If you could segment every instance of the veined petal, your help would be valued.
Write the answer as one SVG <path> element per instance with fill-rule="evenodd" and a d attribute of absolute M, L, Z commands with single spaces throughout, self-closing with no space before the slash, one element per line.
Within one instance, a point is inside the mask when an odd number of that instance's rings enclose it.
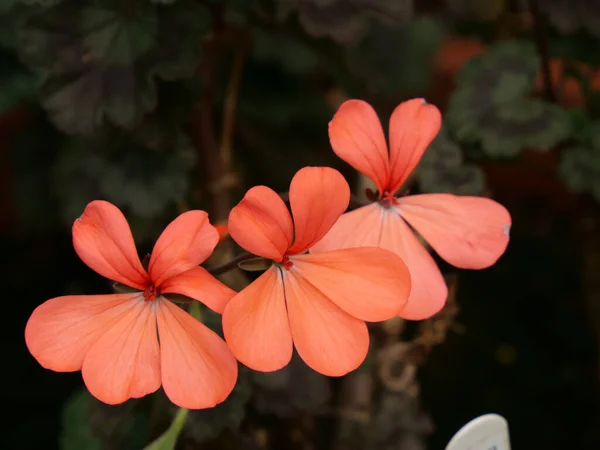
<path fill-rule="evenodd" d="M 270 188 L 263 186 L 256 186 L 247 191 L 243 199 L 230 211 L 228 226 L 231 237 L 242 247 L 251 253 L 271 260 L 280 261 L 292 242 L 294 230 L 290 214 L 283 200 Z"/>
<path fill-rule="evenodd" d="M 411 290 L 407 304 L 399 314 L 402 318 L 412 320 L 421 320 L 431 317 L 442 309 L 447 299 L 448 291 L 445 281 L 438 267 L 430 253 L 419 241 L 414 233 L 394 209 L 384 210 L 380 246 L 393 252 L 402 258 L 408 268 L 411 278 Z"/>
<path fill-rule="evenodd" d="M 72 228 L 73 238 L 73 244 L 76 252 L 83 262 L 96 272 L 111 280 L 119 282 L 131 287 L 144 290 L 148 281 L 148 277 L 140 262 L 129 226 L 124 216 L 117 207 L 106 201 L 97 200 L 88 204 L 82 216 L 75 221 Z"/>
<path fill-rule="evenodd" d="M 404 197 L 400 199 L 398 209 L 401 215 L 413 226 L 444 260 L 456 267 L 470 269 L 481 269 L 493 265 L 504 252 L 508 244 L 511 221 L 510 215 L 504 207 L 491 199 L 476 197 L 460 197 L 449 194 L 424 194 Z"/>
<path fill-rule="evenodd" d="M 219 233 L 209 222 L 207 212 L 195 210 L 183 213 L 170 223 L 161 234 L 153 249 L 149 265 L 149 274 L 155 286 L 159 286 L 170 277 L 180 274 L 202 263 L 211 255 L 219 240 Z"/>
<path fill-rule="evenodd" d="M 160 289 L 161 293 L 174 293 L 188 296 L 201 302 L 217 313 L 222 314 L 226 305 L 237 293 L 218 280 L 205 269 L 202 267 L 198 266 L 173 277 L 168 278 L 162 285 Z"/>
<path fill-rule="evenodd" d="M 331 228 L 348 206 L 350 198 L 350 189 L 345 179 L 337 170 L 327 167 L 305 167 L 297 172 L 290 183 L 289 198 L 293 217 L 295 233 L 294 242 L 288 253 L 292 254 L 304 252 L 321 239 Z"/>
<path fill-rule="evenodd" d="M 27 322 L 25 333 L 26 344 L 30 352 L 43 367 L 58 372 L 70 372 L 80 370 L 85 356 L 93 344 L 130 308 L 141 293 L 130 294 L 95 295 L 87 296 L 66 296 L 50 299 L 36 308 Z"/>
<path fill-rule="evenodd" d="M 387 320 L 397 316 L 407 303 L 411 284 L 409 272 L 403 261 L 396 255 L 388 250 L 372 247 L 363 247 L 294 256 L 291 260 L 294 264 L 291 270 L 298 273 L 325 296 L 347 313 L 361 320 L 373 322 Z"/>
<path fill-rule="evenodd" d="M 361 100 L 348 100 L 342 104 L 329 124 L 329 136 L 332 147 L 337 156 L 368 177 L 375 183 L 381 193 L 388 184 L 389 170 L 388 154 L 386 142 L 379 118 L 373 108 L 367 103 Z"/>
<path fill-rule="evenodd" d="M 274 265 L 232 299 L 225 308 L 222 321 L 224 334 L 227 344 L 237 359 L 251 369 L 266 372 L 274 371 L 285 367 L 292 357 L 293 347 L 285 301 L 284 286 L 280 270 Z"/>
<path fill-rule="evenodd" d="M 435 106 L 428 104 L 422 99 L 413 99 L 402 103 L 394 111 L 390 119 L 389 133 L 390 137 L 390 179 L 388 189 L 393 194 L 399 189 L 417 165 L 426 149 L 438 133 L 441 127 L 441 114 Z"/>
<path fill-rule="evenodd" d="M 156 391 L 161 385 L 159 347 L 157 338 L 156 317 L 156 308 L 155 304 L 145 302 L 142 296 L 139 296 L 128 310 L 122 314 L 114 324 L 94 343 L 84 358 L 82 369 L 82 377 L 90 393 L 100 400 L 108 404 L 119 404 L 130 398 L 138 398 Z"/>
<path fill-rule="evenodd" d="M 329 376 L 342 376 L 359 367 L 366 357 L 369 345 L 369 334 L 365 322 L 351 316 L 338 307 L 298 273 L 290 271 L 285 273 L 284 280 L 290 327 L 294 343 L 299 354 L 306 364 L 319 373 Z"/>
<path fill-rule="evenodd" d="M 160 300 L 157 305 L 158 327 L 160 343 L 161 371 L 163 388 L 170 401 L 183 408 L 196 409 L 210 408 L 224 401 L 235 387 L 238 371 L 237 363 L 224 341 L 215 333 L 183 310 L 171 302 Z"/>
<path fill-rule="evenodd" d="M 311 247 L 310 253 L 324 252 L 334 250 L 357 247 L 378 247 L 380 241 L 382 222 L 383 208 L 377 203 L 373 203 L 348 212 L 342 215 L 327 234 L 321 240 Z"/>

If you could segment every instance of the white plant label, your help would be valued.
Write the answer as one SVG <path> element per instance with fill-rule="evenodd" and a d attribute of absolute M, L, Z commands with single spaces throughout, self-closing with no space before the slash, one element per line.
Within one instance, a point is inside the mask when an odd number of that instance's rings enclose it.
<path fill-rule="evenodd" d="M 472 420 L 461 428 L 453 437 L 447 445 L 445 450 L 510 450 L 510 443 L 508 425 L 507 421 L 501 416 L 496 414 L 486 414 Z"/>

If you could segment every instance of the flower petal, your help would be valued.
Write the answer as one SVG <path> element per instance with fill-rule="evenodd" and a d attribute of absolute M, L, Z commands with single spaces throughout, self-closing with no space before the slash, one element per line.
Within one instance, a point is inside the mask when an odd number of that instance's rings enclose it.
<path fill-rule="evenodd" d="M 444 260 L 458 268 L 481 269 L 493 265 L 504 252 L 508 244 L 511 221 L 510 215 L 504 207 L 491 199 L 476 197 L 460 197 L 449 194 L 425 194 L 421 195 L 409 196 L 399 199 L 398 211 L 413 226 Z"/>
<path fill-rule="evenodd" d="M 168 225 L 158 239 L 153 249 L 149 265 L 149 274 L 155 286 L 159 286 L 170 277 L 180 274 L 202 263 L 211 255 L 219 240 L 219 232 L 209 223 L 207 212 L 196 210 L 183 213 Z"/>
<path fill-rule="evenodd" d="M 108 330 L 93 345 L 85 357 L 82 368 L 82 375 L 85 383 L 90 393 L 100 400 L 108 404 L 119 404 L 131 398 L 138 398 L 156 391 L 161 385 L 159 347 L 157 338 L 156 319 L 156 305 L 144 301 L 143 297 L 139 296 Z"/>
<path fill-rule="evenodd" d="M 291 216 L 285 204 L 278 194 L 266 186 L 256 186 L 247 191 L 243 199 L 230 211 L 228 226 L 231 237 L 243 248 L 253 254 L 280 262 L 284 254 L 291 244 L 293 237 L 293 225 Z"/>
<path fill-rule="evenodd" d="M 74 248 L 77 254 L 86 265 L 101 275 L 109 279 L 137 289 L 145 289 L 148 277 L 140 262 L 129 226 L 124 216 L 117 207 L 106 201 L 97 200 L 88 204 L 81 217 L 75 221 L 72 228 Z"/>
<path fill-rule="evenodd" d="M 393 252 L 402 258 L 409 270 L 411 278 L 411 290 L 406 307 L 400 312 L 399 316 L 405 319 L 414 320 L 421 320 L 429 318 L 441 310 L 445 304 L 448 294 L 448 288 L 440 271 L 432 256 L 417 238 L 415 234 L 395 210 L 384 210 L 380 246 Z"/>
<path fill-rule="evenodd" d="M 237 293 L 218 280 L 205 269 L 198 266 L 180 274 L 169 278 L 162 284 L 160 289 L 161 293 L 174 293 L 188 296 L 201 302 L 217 313 L 222 314 L 226 305 Z"/>
<path fill-rule="evenodd" d="M 319 373 L 329 376 L 342 376 L 359 367 L 366 357 L 369 345 L 369 334 L 365 322 L 351 316 L 337 306 L 297 272 L 290 271 L 284 274 L 285 291 L 291 331 L 297 351 L 306 364 Z"/>
<path fill-rule="evenodd" d="M 383 192 L 388 183 L 389 173 L 389 160 L 386 142 L 379 118 L 373 108 L 367 103 L 361 100 L 348 100 L 342 104 L 329 124 L 329 136 L 332 147 L 337 156 L 368 177 L 376 184 L 379 192 Z"/>
<path fill-rule="evenodd" d="M 377 203 L 373 203 L 346 213 L 341 216 L 324 238 L 311 247 L 310 252 L 313 253 L 356 247 L 378 247 L 380 241 L 382 222 L 382 207 Z"/>
<path fill-rule="evenodd" d="M 294 243 L 287 252 L 291 254 L 304 252 L 321 239 L 330 229 L 347 208 L 350 200 L 350 189 L 345 179 L 337 170 L 327 167 L 305 167 L 297 172 L 291 182 L 289 194 L 290 205 L 292 210 L 295 232 Z"/>
<path fill-rule="evenodd" d="M 433 105 L 428 104 L 422 99 L 414 99 L 401 103 L 394 111 L 390 119 L 390 181 L 388 187 L 392 194 L 398 191 L 419 162 L 424 152 L 438 133 L 441 127 L 441 115 L 438 109 Z"/>
<path fill-rule="evenodd" d="M 224 334 L 227 344 L 237 359 L 251 369 L 266 372 L 274 371 L 285 367 L 292 357 L 293 347 L 285 302 L 284 287 L 280 270 L 274 265 L 232 299 L 225 308 L 222 321 Z"/>
<path fill-rule="evenodd" d="M 132 294 L 93 295 L 87 296 L 66 296 L 50 299 L 36 308 L 27 322 L 25 333 L 26 344 L 30 352 L 43 367 L 58 372 L 69 372 L 81 370 L 85 356 L 94 343 L 132 306 L 132 302 L 142 294 L 133 292 Z"/>
<path fill-rule="evenodd" d="M 158 327 L 160 343 L 161 369 L 163 389 L 170 400 L 180 407 L 192 409 L 201 409 L 213 407 L 225 400 L 234 388 L 237 378 L 238 370 L 237 363 L 224 341 L 215 333 L 183 310 L 171 302 L 160 300 L 158 304 Z"/>
<path fill-rule="evenodd" d="M 361 320 L 373 322 L 387 320 L 397 316 L 406 304 L 409 296 L 411 283 L 409 272 L 403 261 L 396 255 L 388 250 L 372 247 L 362 247 L 319 253 L 300 255 L 293 257 L 293 272 L 297 272 L 324 295 L 347 313 Z"/>

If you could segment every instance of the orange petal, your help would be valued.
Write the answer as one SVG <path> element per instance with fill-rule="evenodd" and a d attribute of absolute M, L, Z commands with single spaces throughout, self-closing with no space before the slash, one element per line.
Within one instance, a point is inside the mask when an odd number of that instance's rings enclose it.
<path fill-rule="evenodd" d="M 413 99 L 402 103 L 395 109 L 390 119 L 390 180 L 388 188 L 392 194 L 399 190 L 402 185 L 417 165 L 426 149 L 438 133 L 441 127 L 441 114 L 435 106 L 428 104 L 422 99 Z"/>
<path fill-rule="evenodd" d="M 242 247 L 253 254 L 276 261 L 280 261 L 292 242 L 293 236 L 293 226 L 290 214 L 283 200 L 272 190 L 264 186 L 256 186 L 247 191 L 244 197 L 230 212 L 228 225 L 231 237 Z"/>
<path fill-rule="evenodd" d="M 50 299 L 36 308 L 27 322 L 25 333 L 26 344 L 30 352 L 43 367 L 59 372 L 69 372 L 81 370 L 85 356 L 94 343 L 132 306 L 132 301 L 140 296 L 140 292 L 131 294 L 94 295 L 88 296 L 66 296 Z"/>
<path fill-rule="evenodd" d="M 294 343 L 299 354 L 306 364 L 319 373 L 330 376 L 342 376 L 359 367 L 366 357 L 369 345 L 369 334 L 365 322 L 351 316 L 338 307 L 298 273 L 289 271 L 285 273 L 284 279 L 289 321 Z"/>
<path fill-rule="evenodd" d="M 183 213 L 168 225 L 158 239 L 153 249 L 149 265 L 149 274 L 155 286 L 159 286 L 170 277 L 180 274 L 202 263 L 211 255 L 219 240 L 218 231 L 210 224 L 207 212 L 195 210 Z"/>
<path fill-rule="evenodd" d="M 411 283 L 409 272 L 403 261 L 392 252 L 374 247 L 362 247 L 319 253 L 300 255 L 293 257 L 293 272 L 297 272 L 325 296 L 350 315 L 365 321 L 381 321 L 390 319 L 398 315 L 407 302 Z"/>
<path fill-rule="evenodd" d="M 73 238 L 73 244 L 76 252 L 83 262 L 96 272 L 111 280 L 120 282 L 128 286 L 144 290 L 148 281 L 148 277 L 140 262 L 129 226 L 121 211 L 115 206 L 105 201 L 96 200 L 88 204 L 81 217 L 75 221 L 72 228 Z"/>
<path fill-rule="evenodd" d="M 393 252 L 402 258 L 409 270 L 411 278 L 411 290 L 407 304 L 404 309 L 400 312 L 399 316 L 405 319 L 414 320 L 422 320 L 433 316 L 443 308 L 447 299 L 448 291 L 445 281 L 438 267 L 433 258 L 406 223 L 394 209 L 384 210 L 380 246 Z"/>
<path fill-rule="evenodd" d="M 406 319 L 419 320 L 427 318 L 438 312 L 444 306 L 447 296 L 447 288 L 444 280 L 433 258 L 416 237 L 413 232 L 399 215 L 392 209 L 387 210 L 376 202 L 343 215 L 328 234 L 316 245 L 311 249 L 311 253 L 319 252 L 343 248 L 362 247 L 379 247 L 393 252 L 403 260 L 411 275 L 411 289 L 407 304 L 399 315 Z"/>
<path fill-rule="evenodd" d="M 206 269 L 198 266 L 180 274 L 169 278 L 161 285 L 160 293 L 174 293 L 188 296 L 201 302 L 217 313 L 221 314 L 227 304 L 237 293 L 228 287 L 209 273 Z"/>
<path fill-rule="evenodd" d="M 161 385 L 159 347 L 157 338 L 156 317 L 156 305 L 144 301 L 143 296 L 138 298 L 131 303 L 131 307 L 119 317 L 117 321 L 95 342 L 84 358 L 82 369 L 82 375 L 85 383 L 90 393 L 100 400 L 108 404 L 119 404 L 130 398 L 138 398 L 156 391 Z"/>
<path fill-rule="evenodd" d="M 237 378 L 238 370 L 237 363 L 224 341 L 214 332 L 170 301 L 160 300 L 158 304 L 158 327 L 160 343 L 162 383 L 164 391 L 171 401 L 180 407 L 192 409 L 201 409 L 213 407 L 225 400 L 234 388 Z"/>
<path fill-rule="evenodd" d="M 225 308 L 222 320 L 224 335 L 228 345 L 237 359 L 249 368 L 264 372 L 271 372 L 285 367 L 289 362 L 292 356 L 293 347 L 285 303 L 284 286 L 280 270 L 274 265 L 232 299 Z"/>
<path fill-rule="evenodd" d="M 345 179 L 337 170 L 327 167 L 305 167 L 297 172 L 290 183 L 289 197 L 294 223 L 295 233 L 294 242 L 288 253 L 292 254 L 304 252 L 323 237 L 331 228 L 348 206 L 350 198 L 350 189 Z"/>
<path fill-rule="evenodd" d="M 382 207 L 376 203 L 358 208 L 341 216 L 324 238 L 311 247 L 310 252 L 313 253 L 356 247 L 378 247 L 380 242 L 382 218 Z"/>
<path fill-rule="evenodd" d="M 460 197 L 449 194 L 425 194 L 421 195 L 409 196 L 399 199 L 398 211 L 413 226 L 444 260 L 458 268 L 481 269 L 493 265 L 504 252 L 508 244 L 511 221 L 510 215 L 504 207 L 493 200 L 477 197 Z"/>
<path fill-rule="evenodd" d="M 384 191 L 388 183 L 389 171 L 388 152 L 384 134 L 377 114 L 369 104 L 361 100 L 348 100 L 342 104 L 329 124 L 329 136 L 332 147 L 335 153 L 358 171 L 370 178 L 376 185 L 380 193 Z"/>

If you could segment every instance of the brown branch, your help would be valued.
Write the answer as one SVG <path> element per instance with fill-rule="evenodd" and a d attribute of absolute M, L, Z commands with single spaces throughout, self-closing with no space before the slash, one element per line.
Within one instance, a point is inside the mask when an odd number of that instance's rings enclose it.
<path fill-rule="evenodd" d="M 552 76 L 550 66 L 550 60 L 548 46 L 548 41 L 544 19 L 539 9 L 538 0 L 529 0 L 529 8 L 532 15 L 533 23 L 533 27 L 537 49 L 541 60 L 541 67 L 544 86 L 544 96 L 550 101 L 556 101 L 557 99 L 556 93 L 553 86 Z"/>

